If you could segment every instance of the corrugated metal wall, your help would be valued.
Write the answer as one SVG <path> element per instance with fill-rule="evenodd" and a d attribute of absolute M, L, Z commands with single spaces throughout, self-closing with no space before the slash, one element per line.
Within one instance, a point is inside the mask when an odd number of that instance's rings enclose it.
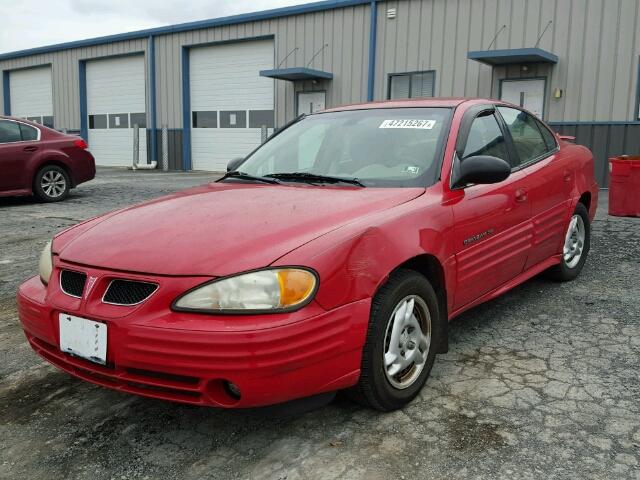
<path fill-rule="evenodd" d="M 146 52 L 147 44 L 146 38 L 127 41 L 107 43 L 103 45 L 59 51 L 52 53 L 29 56 L 0 62 L 0 70 L 11 70 L 36 66 L 47 64 L 51 64 L 52 68 L 53 99 L 55 127 L 59 129 L 80 130 L 79 60 L 98 58 L 101 57 L 128 54 L 136 52 Z M 0 94 L 0 111 L 4 111 L 3 98 Z"/>
<path fill-rule="evenodd" d="M 601 171 L 606 171 L 606 157 L 611 153 L 638 153 L 640 147 L 632 140 L 638 129 L 635 125 L 581 126 L 574 122 L 617 122 L 634 120 L 640 51 L 640 0 L 390 0 L 378 2 L 378 28 L 374 99 L 387 99 L 388 74 L 432 69 L 436 71 L 435 94 L 439 96 L 499 96 L 500 80 L 504 78 L 547 77 L 545 116 L 551 122 L 573 123 L 578 130 L 578 142 L 594 147 Z M 280 125 L 294 116 L 297 90 L 326 90 L 328 107 L 365 101 L 367 93 L 370 12 L 367 4 L 310 13 L 156 36 L 156 54 L 157 128 L 167 124 L 171 130 L 172 158 L 182 158 L 178 139 L 182 139 L 182 53 L 185 46 L 272 36 L 275 40 L 274 68 L 293 50 L 281 67 L 307 66 L 334 73 L 333 81 L 296 83 L 275 81 L 276 122 Z M 147 51 L 148 39 L 143 38 L 0 61 L 0 71 L 47 64 L 52 64 L 56 128 L 80 129 L 78 60 Z M 467 59 L 467 51 L 487 49 L 495 36 L 494 49 L 534 47 L 550 19 L 551 23 L 538 45 L 560 57 L 557 65 L 530 65 L 525 72 L 521 66 L 491 67 Z M 556 87 L 563 90 L 562 98 L 553 100 L 551 93 Z M 389 8 L 396 8 L 396 17 L 390 20 L 386 14 Z M 571 133 L 571 125 L 555 127 Z M 321 48 L 321 53 L 309 64 L 312 57 Z"/>
<path fill-rule="evenodd" d="M 636 0 L 397 0 L 380 3 L 378 7 L 378 31 L 376 77 L 376 99 L 387 98 L 388 73 L 436 69 L 436 96 L 498 96 L 499 78 L 547 76 L 547 97 L 545 109 L 547 119 L 553 121 L 593 121 L 632 120 L 635 106 L 638 59 L 640 52 L 640 2 Z M 559 56 L 558 65 L 534 67 L 525 72 L 519 67 L 492 68 L 467 59 L 467 51 L 487 49 L 502 26 L 507 26 L 496 38 L 492 49 L 534 47 L 550 19 L 551 24 L 541 38 L 538 46 Z M 562 99 L 551 99 L 551 93 L 556 87 L 564 90 Z M 388 19 L 386 13 L 389 8 L 396 8 L 396 19 Z"/>
<path fill-rule="evenodd" d="M 333 72 L 334 81 L 308 85 L 309 89 L 327 90 L 327 105 L 334 105 L 366 101 L 367 59 L 369 31 L 369 7 L 362 5 L 268 20 L 199 30 L 161 36 L 156 39 L 156 57 L 159 125 L 168 124 L 170 128 L 182 127 L 181 66 L 182 47 L 266 36 L 275 36 L 274 69 L 293 50 L 297 48 L 280 67 L 307 67 Z M 294 85 L 290 82 L 277 81 L 275 95 L 277 123 L 281 125 L 294 116 Z M 310 65 L 312 56 L 322 49 Z"/>
<path fill-rule="evenodd" d="M 595 160 L 595 174 L 600 186 L 604 187 L 608 186 L 608 158 L 625 154 L 640 154 L 640 124 L 611 124 L 607 125 L 595 124 L 563 124 L 561 125 L 552 125 L 553 129 L 562 134 L 576 137 L 576 143 L 587 146 L 593 152 Z"/>

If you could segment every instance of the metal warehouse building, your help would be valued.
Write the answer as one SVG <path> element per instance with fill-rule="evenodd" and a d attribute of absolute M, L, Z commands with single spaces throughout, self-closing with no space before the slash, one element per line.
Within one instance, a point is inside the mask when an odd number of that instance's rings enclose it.
<path fill-rule="evenodd" d="M 303 112 L 370 100 L 426 96 L 477 96 L 499 98 L 523 105 L 546 120 L 559 131 L 592 148 L 597 158 L 597 178 L 606 183 L 608 155 L 640 152 L 640 1 L 634 0 L 333 0 L 170 26 L 33 49 L 0 55 L 3 84 L 0 111 L 80 134 L 87 140 L 100 165 L 130 165 L 134 123 L 147 130 L 147 139 L 139 148 L 149 161 L 161 159 L 160 128 L 169 127 L 168 151 L 171 169 L 223 170 L 229 159 L 247 154 L 260 143 L 262 127 L 276 128 Z"/>

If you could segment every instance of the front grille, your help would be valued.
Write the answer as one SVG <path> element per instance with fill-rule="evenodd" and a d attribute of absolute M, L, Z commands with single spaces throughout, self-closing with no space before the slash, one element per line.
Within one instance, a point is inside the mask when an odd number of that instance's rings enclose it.
<path fill-rule="evenodd" d="M 111 282 L 102 300 L 106 303 L 118 305 L 135 305 L 141 303 L 156 291 L 158 285 L 151 283 L 118 279 Z"/>
<path fill-rule="evenodd" d="M 79 298 L 83 298 L 82 297 L 86 281 L 86 274 L 68 270 L 62 270 L 60 277 L 60 284 L 62 291 L 68 295 Z"/>

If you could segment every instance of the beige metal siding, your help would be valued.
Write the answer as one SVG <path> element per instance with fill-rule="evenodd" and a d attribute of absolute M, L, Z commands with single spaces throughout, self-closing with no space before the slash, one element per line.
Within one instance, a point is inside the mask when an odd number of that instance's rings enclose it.
<path fill-rule="evenodd" d="M 545 110 L 547 119 L 554 121 L 623 121 L 634 120 L 638 63 L 640 52 L 640 3 L 636 0 L 395 0 L 378 4 L 378 32 L 375 99 L 387 99 L 388 73 L 436 69 L 436 96 L 498 96 L 500 80 L 506 78 L 545 76 L 547 80 Z M 467 59 L 467 51 L 487 49 L 503 24 L 507 26 L 497 37 L 492 48 L 499 49 L 534 47 L 549 20 L 553 21 L 540 40 L 539 47 L 552 52 L 560 58 L 557 65 L 530 65 L 525 72 L 518 66 L 492 68 Z M 551 94 L 556 87 L 564 90 L 562 99 L 552 99 Z M 386 19 L 387 8 L 397 8 L 396 19 Z"/>
<path fill-rule="evenodd" d="M 80 60 L 127 54 L 135 52 L 146 52 L 147 44 L 147 38 L 127 41 L 106 43 L 102 45 L 64 50 L 51 53 L 35 55 L 8 60 L 0 61 L 0 70 L 10 70 L 47 64 L 51 64 L 52 68 L 53 100 L 55 127 L 61 129 L 80 130 L 79 62 Z M 0 94 L 0 111 L 4 111 L 3 98 Z"/>
<path fill-rule="evenodd" d="M 366 92 L 368 65 L 369 13 L 368 4 L 306 14 L 159 36 L 156 40 L 156 59 L 158 103 L 158 125 L 168 124 L 170 128 L 182 128 L 182 47 L 270 36 L 275 39 L 275 67 L 295 48 L 299 48 L 282 63 L 281 68 L 308 66 L 315 69 L 333 72 L 334 80 L 315 83 L 309 82 L 296 86 L 296 90 L 327 90 L 327 104 L 332 106 L 366 101 Z M 295 109 L 295 97 L 294 86 L 291 82 L 275 81 L 276 124 L 281 125 L 293 117 Z M 312 56 L 326 44 L 328 44 L 310 64 Z"/>
<path fill-rule="evenodd" d="M 389 73 L 436 69 L 435 95 L 440 96 L 498 96 L 501 78 L 547 76 L 545 110 L 547 119 L 554 121 L 626 121 L 634 119 L 640 38 L 640 0 L 391 0 L 378 3 L 378 31 L 374 99 L 386 99 Z M 295 115 L 295 90 L 327 90 L 327 106 L 366 101 L 367 91 L 370 5 L 359 5 L 286 17 L 156 36 L 156 59 L 157 127 L 166 124 L 171 128 L 182 128 L 182 74 L 181 59 L 183 46 L 270 36 L 275 38 L 275 66 L 294 48 L 299 47 L 281 67 L 304 67 L 325 43 L 330 45 L 320 53 L 310 67 L 334 73 L 334 80 L 299 84 L 275 81 L 276 123 L 281 124 Z M 82 59 L 146 51 L 148 38 L 137 39 L 0 61 L 0 70 L 52 64 L 56 128 L 80 129 L 78 63 Z M 526 72 L 519 67 L 492 68 L 467 59 L 467 51 L 487 49 L 502 24 L 507 26 L 497 37 L 493 49 L 533 47 L 549 20 L 553 21 L 538 45 L 560 57 L 558 65 L 531 65 Z M 551 94 L 556 87 L 564 90 L 562 99 L 552 99 Z M 387 8 L 397 8 L 396 19 L 386 19 Z"/>

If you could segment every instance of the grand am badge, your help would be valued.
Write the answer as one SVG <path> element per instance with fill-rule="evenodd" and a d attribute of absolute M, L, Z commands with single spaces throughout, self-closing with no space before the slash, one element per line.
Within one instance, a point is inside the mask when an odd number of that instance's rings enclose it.
<path fill-rule="evenodd" d="M 466 246 L 481 240 L 493 234 L 494 232 L 494 228 L 490 229 L 475 235 L 464 240 L 463 243 Z"/>

